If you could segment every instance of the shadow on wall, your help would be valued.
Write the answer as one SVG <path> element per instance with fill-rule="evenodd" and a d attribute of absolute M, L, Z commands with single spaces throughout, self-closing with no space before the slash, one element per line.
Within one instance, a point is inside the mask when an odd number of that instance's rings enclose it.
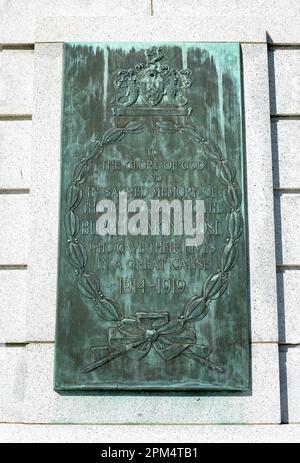
<path fill-rule="evenodd" d="M 282 423 L 289 423 L 288 408 L 288 393 L 287 380 L 286 357 L 286 348 L 279 346 L 280 352 L 279 358 L 280 366 L 280 383 L 281 405 L 281 419 Z M 278 314 L 279 338 L 280 342 L 286 342 L 285 315 L 284 279 L 284 270 L 277 270 L 277 292 Z M 274 198 L 275 230 L 276 256 L 276 262 L 282 263 L 283 259 L 282 246 L 282 233 L 280 192 L 275 192 Z M 279 155 L 278 154 L 278 133 L 277 126 L 279 118 L 273 117 L 271 121 L 272 161 L 273 169 L 273 185 L 280 185 Z M 274 52 L 271 45 L 268 52 L 269 82 L 270 103 L 271 115 L 277 115 L 276 88 L 274 56 Z M 267 32 L 267 43 L 272 45 L 273 41 Z"/>

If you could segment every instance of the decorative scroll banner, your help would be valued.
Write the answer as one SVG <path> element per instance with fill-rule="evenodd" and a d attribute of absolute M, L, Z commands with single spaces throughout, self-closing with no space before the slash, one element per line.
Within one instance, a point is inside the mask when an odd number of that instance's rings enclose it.
<path fill-rule="evenodd" d="M 204 45 L 198 44 L 171 45 L 119 44 L 104 45 L 65 44 L 62 150 L 62 182 L 55 383 L 56 390 L 94 389 L 192 389 L 249 390 L 249 353 L 245 208 L 240 56 L 239 44 Z M 200 215 L 200 202 L 206 212 Z"/>

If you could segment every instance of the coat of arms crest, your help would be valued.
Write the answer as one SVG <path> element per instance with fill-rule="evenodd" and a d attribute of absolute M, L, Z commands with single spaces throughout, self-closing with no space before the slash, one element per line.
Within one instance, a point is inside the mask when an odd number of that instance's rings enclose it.
<path fill-rule="evenodd" d="M 188 69 L 177 70 L 161 62 L 164 56 L 161 47 L 154 46 L 145 50 L 145 63 L 136 64 L 133 68 L 118 70 L 114 83 L 116 91 L 116 103 L 122 107 L 128 107 L 133 105 L 138 102 L 145 104 L 149 107 L 153 107 L 157 105 L 162 101 L 169 105 L 184 106 L 189 102 L 184 94 L 184 90 L 192 85 L 190 78 L 192 72 Z"/>

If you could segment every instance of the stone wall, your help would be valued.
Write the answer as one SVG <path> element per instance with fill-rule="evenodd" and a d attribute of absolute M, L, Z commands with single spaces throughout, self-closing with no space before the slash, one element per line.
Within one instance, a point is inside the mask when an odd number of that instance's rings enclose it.
<path fill-rule="evenodd" d="M 0 301 L 1 305 L 0 330 L 0 440 L 37 441 L 161 441 L 188 442 L 235 441 L 300 441 L 300 309 L 299 305 L 300 261 L 299 231 L 300 227 L 300 49 L 300 3 L 296 0 L 252 0 L 151 0 L 0 0 Z M 131 394 L 59 395 L 52 391 L 55 314 L 58 190 L 59 170 L 61 63 L 61 42 L 74 40 L 233 41 L 241 42 L 244 60 L 245 110 L 250 231 L 252 371 L 254 392 L 248 397 L 196 394 Z"/>

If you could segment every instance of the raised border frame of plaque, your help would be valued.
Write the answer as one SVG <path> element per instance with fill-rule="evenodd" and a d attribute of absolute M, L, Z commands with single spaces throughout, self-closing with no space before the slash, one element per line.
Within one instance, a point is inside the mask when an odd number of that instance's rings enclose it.
<path fill-rule="evenodd" d="M 61 214 L 56 353 L 56 389 L 196 389 L 247 390 L 249 386 L 248 294 L 244 165 L 240 48 L 238 44 L 146 44 L 137 43 L 83 44 L 65 44 L 64 75 L 64 104 L 62 136 L 62 171 Z M 197 262 L 208 252 L 207 267 L 172 272 L 172 259 L 167 257 L 163 268 L 155 268 L 157 278 L 185 282 L 174 289 L 172 297 L 162 286 L 152 295 L 149 280 L 149 268 L 128 272 L 128 259 L 132 262 L 131 244 L 143 233 L 143 249 L 154 243 L 177 246 L 176 257 L 187 258 L 187 249 L 174 241 L 179 232 L 174 224 L 183 222 L 186 230 L 186 213 L 177 221 L 179 199 L 175 201 L 172 233 L 163 243 L 161 238 L 148 236 L 148 224 L 145 233 L 140 232 L 141 212 L 131 241 L 122 223 L 122 231 L 110 232 L 110 225 L 105 225 L 104 236 L 99 236 L 97 219 L 95 232 L 90 227 L 100 203 L 90 202 L 90 191 L 103 191 L 102 195 L 119 190 L 119 185 L 135 198 L 136 173 L 127 170 L 125 175 L 118 172 L 140 157 L 145 162 L 150 160 L 148 150 L 141 154 L 144 145 L 157 153 L 153 161 L 159 166 L 160 181 L 152 171 L 144 181 L 145 201 L 138 197 L 138 210 L 153 202 L 149 197 L 155 189 L 167 190 L 176 188 L 200 190 L 199 184 L 212 191 L 213 204 L 205 197 L 193 196 L 206 205 L 203 246 L 196 246 Z M 100 267 L 93 256 L 108 242 L 113 247 L 122 236 L 125 251 L 118 262 L 111 253 L 109 268 Z M 182 167 L 182 162 L 201 162 L 202 168 L 196 172 Z M 106 164 L 119 162 L 119 167 L 101 173 L 101 158 Z M 118 298 L 113 280 L 126 281 Z M 155 235 L 164 233 L 163 213 Z M 175 165 L 171 173 L 165 170 L 166 163 Z M 185 192 L 183 203 L 191 203 L 190 196 Z M 144 283 L 143 289 L 136 281 L 137 274 Z M 210 220 L 219 223 L 214 233 Z M 126 285 L 127 281 L 134 282 L 135 290 Z M 175 300 L 183 307 L 174 311 Z M 105 346 L 105 331 L 109 339 Z M 92 359 L 87 361 L 89 349 Z M 222 360 L 218 363 L 216 351 Z M 171 57 L 171 63 L 163 59 Z"/>

